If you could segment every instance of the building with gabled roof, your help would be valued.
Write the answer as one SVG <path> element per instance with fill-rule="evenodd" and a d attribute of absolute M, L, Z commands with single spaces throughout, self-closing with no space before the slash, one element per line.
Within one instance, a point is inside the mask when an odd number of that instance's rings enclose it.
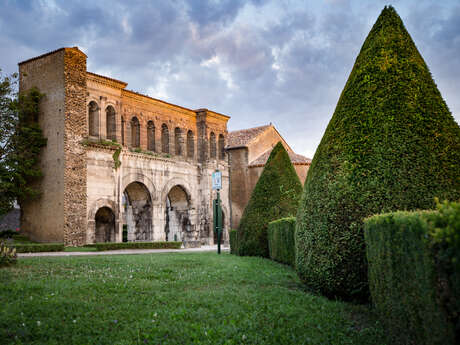
<path fill-rule="evenodd" d="M 271 124 L 247 129 L 229 132 L 226 149 L 229 161 L 230 190 L 229 194 L 231 207 L 231 227 L 235 229 L 238 225 L 245 207 L 258 180 L 274 146 L 279 142 L 282 142 L 303 185 L 309 168 L 311 163 L 311 159 L 295 153 L 273 125 Z"/>

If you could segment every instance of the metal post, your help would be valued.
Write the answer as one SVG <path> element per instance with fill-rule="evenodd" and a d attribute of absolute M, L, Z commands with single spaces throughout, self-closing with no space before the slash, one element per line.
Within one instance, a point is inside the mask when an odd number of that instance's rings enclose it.
<path fill-rule="evenodd" d="M 222 226 L 222 210 L 220 196 L 220 189 L 222 188 L 221 179 L 221 174 L 217 169 L 213 176 L 213 189 L 215 189 L 217 193 L 216 198 L 213 202 L 213 228 L 214 232 L 217 236 L 218 251 L 217 252 L 219 255 L 221 252 Z"/>
<path fill-rule="evenodd" d="M 217 209 L 217 229 L 218 248 L 218 252 L 216 253 L 220 254 L 221 252 L 221 248 L 222 228 L 222 214 L 220 202 L 220 194 L 218 189 L 217 191 L 217 203 L 216 201 Z"/>

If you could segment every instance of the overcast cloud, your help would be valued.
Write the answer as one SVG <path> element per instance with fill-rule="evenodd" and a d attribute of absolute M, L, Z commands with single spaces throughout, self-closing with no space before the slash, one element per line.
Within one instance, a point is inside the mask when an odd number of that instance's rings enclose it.
<path fill-rule="evenodd" d="M 272 122 L 296 152 L 312 157 L 336 106 L 340 94 L 363 42 L 384 5 L 391 4 L 396 8 L 430 69 L 437 84 L 456 120 L 460 121 L 460 2 L 455 0 L 359 1 L 333 0 L 316 1 L 262 0 L 192 0 L 136 1 L 108 0 L 89 1 L 51 0 L 0 0 L 0 68 L 7 73 L 16 71 L 18 62 L 64 46 L 79 46 L 88 56 L 88 67 L 90 71 L 125 81 L 130 89 L 192 109 L 205 107 L 230 116 L 229 130 L 258 126 Z"/>

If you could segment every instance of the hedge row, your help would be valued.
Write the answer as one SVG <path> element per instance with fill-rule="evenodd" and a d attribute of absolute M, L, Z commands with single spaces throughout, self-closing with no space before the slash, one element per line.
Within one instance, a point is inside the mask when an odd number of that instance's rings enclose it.
<path fill-rule="evenodd" d="M 400 342 L 410 344 L 455 344 L 460 342 L 460 203 L 445 203 L 438 207 L 438 211 L 397 212 L 373 216 L 365 220 L 365 236 L 369 273 L 369 283 L 372 301 L 393 338 Z"/>
<path fill-rule="evenodd" d="M 15 248 L 17 253 L 25 253 L 46 252 L 55 252 L 64 251 L 64 244 L 62 243 L 28 243 L 26 244 L 13 244 L 12 243 L 11 248 Z"/>
<path fill-rule="evenodd" d="M 287 217 L 268 223 L 268 236 L 270 259 L 295 267 L 295 229 L 296 217 Z"/>
<path fill-rule="evenodd" d="M 117 243 L 113 242 L 109 242 L 89 244 L 84 247 L 90 247 L 95 248 L 99 251 L 113 250 L 124 249 L 180 249 L 183 242 L 176 242 L 172 241 L 170 242 L 123 242 Z"/>
<path fill-rule="evenodd" d="M 237 230 L 235 229 L 233 229 L 229 231 L 230 252 L 230 254 L 236 254 L 238 253 L 237 244 Z"/>

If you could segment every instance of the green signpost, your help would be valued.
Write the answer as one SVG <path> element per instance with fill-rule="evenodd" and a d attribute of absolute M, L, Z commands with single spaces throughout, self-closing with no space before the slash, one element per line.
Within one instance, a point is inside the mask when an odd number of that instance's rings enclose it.
<path fill-rule="evenodd" d="M 222 223 L 222 209 L 220 197 L 220 189 L 222 189 L 222 175 L 220 171 L 216 170 L 212 175 L 212 189 L 217 191 L 216 199 L 213 200 L 213 228 L 214 232 L 217 236 L 218 251 L 216 252 L 219 254 L 221 253 L 221 249 L 222 231 L 223 228 Z"/>

